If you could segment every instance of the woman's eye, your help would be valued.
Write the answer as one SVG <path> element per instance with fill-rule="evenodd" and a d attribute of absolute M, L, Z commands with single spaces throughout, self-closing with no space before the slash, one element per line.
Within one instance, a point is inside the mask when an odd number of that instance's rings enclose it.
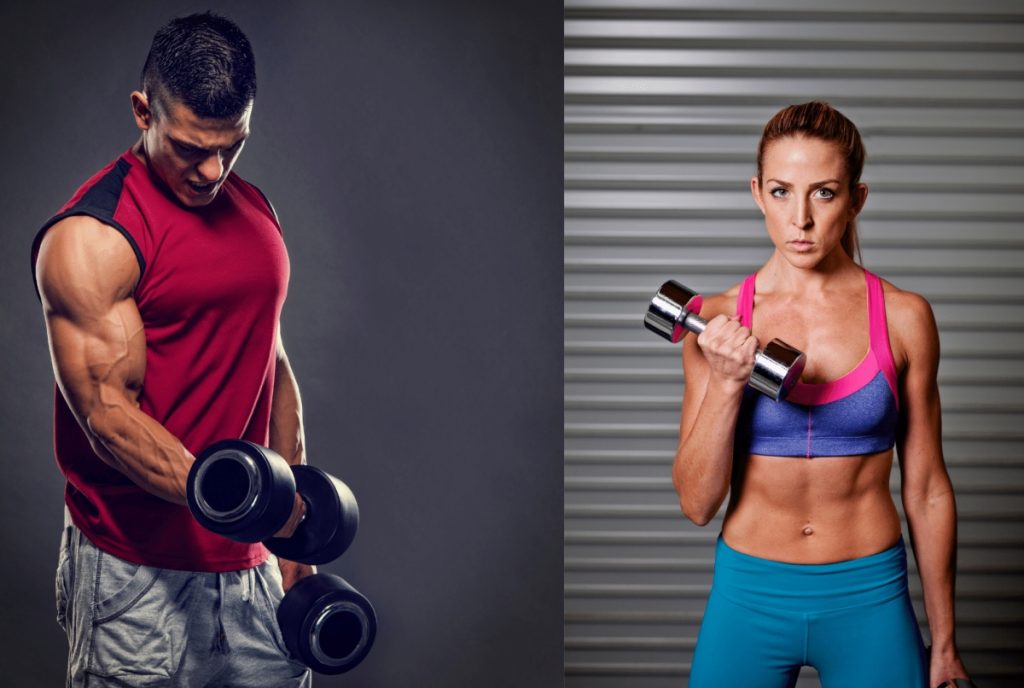
<path fill-rule="evenodd" d="M 833 190 L 826 188 L 821 188 L 817 190 L 817 195 L 821 198 L 826 199 L 830 199 L 835 198 L 836 194 Z"/>
<path fill-rule="evenodd" d="M 787 192 L 786 188 L 777 187 L 769 190 L 770 195 L 776 198 L 781 198 L 785 196 Z"/>

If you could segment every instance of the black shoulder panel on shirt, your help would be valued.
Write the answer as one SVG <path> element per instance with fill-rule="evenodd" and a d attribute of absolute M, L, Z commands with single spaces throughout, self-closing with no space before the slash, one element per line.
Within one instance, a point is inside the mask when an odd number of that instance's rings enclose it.
<path fill-rule="evenodd" d="M 49 219 L 38 231 L 33 242 L 31 253 L 31 267 L 33 283 L 40 298 L 36 281 L 36 262 L 40 245 L 47 230 L 58 222 L 70 216 L 81 215 L 90 216 L 113 228 L 123 235 L 130 245 L 139 264 L 141 281 L 146 265 L 140 249 L 134 238 L 114 217 L 121 195 L 125 178 L 132 166 L 123 159 L 119 159 L 111 170 L 88 189 L 74 205 Z"/>
<path fill-rule="evenodd" d="M 260 188 L 255 185 L 250 184 L 260 195 L 262 197 L 274 218 L 275 222 L 278 227 L 279 231 L 283 236 L 283 231 L 278 214 L 269 199 Z"/>

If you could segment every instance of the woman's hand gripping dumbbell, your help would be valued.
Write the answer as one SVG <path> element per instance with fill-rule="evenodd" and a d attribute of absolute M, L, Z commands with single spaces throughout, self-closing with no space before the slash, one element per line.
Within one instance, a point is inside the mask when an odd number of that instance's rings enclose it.
<path fill-rule="evenodd" d="M 701 296 L 672 280 L 664 283 L 652 300 L 644 319 L 645 327 L 674 343 L 680 341 L 687 331 L 702 334 L 707 322 L 698 316 L 702 302 Z M 750 386 L 775 400 L 785 397 L 799 379 L 807 360 L 803 353 L 778 339 L 774 339 L 756 353 L 754 367 L 747 382 Z"/>
<path fill-rule="evenodd" d="M 241 440 L 225 440 L 208 447 L 197 458 L 190 471 L 187 484 L 187 501 L 194 516 L 204 527 L 239 542 L 262 542 L 275 554 L 285 559 L 312 564 L 327 563 L 339 557 L 350 545 L 358 529 L 359 511 L 353 493 L 343 482 L 312 466 L 290 466 L 280 455 L 267 448 Z M 357 666 L 368 654 L 376 637 L 377 617 L 370 601 L 338 575 L 320 573 L 300 579 L 283 597 L 276 614 L 289 653 L 319 674 L 340 674 Z M 296 493 L 302 498 L 306 515 L 290 537 L 273 537 L 292 519 L 299 508 Z"/>

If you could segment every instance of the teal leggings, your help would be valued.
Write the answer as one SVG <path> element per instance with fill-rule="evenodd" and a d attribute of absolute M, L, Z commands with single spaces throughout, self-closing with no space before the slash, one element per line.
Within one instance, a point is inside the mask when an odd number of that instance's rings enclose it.
<path fill-rule="evenodd" d="M 869 686 L 927 687 L 928 660 L 908 593 L 906 553 L 903 541 L 888 550 L 863 558 L 830 564 L 814 565 L 785 564 L 744 554 L 730 548 L 720 536 L 717 544 L 714 579 L 698 639 L 689 684 L 690 688 L 741 686 L 749 688 L 786 688 L 794 686 L 801 666 L 812 666 L 818 671 L 823 688 L 858 688 Z"/>

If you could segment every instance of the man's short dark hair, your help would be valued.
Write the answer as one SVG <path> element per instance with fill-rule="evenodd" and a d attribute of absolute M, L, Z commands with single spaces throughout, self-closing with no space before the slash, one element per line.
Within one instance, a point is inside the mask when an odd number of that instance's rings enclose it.
<path fill-rule="evenodd" d="M 173 19 L 156 33 L 142 72 L 142 89 L 156 110 L 170 105 L 162 100 L 169 97 L 187 106 L 199 117 L 220 119 L 238 117 L 256 96 L 255 60 L 250 43 L 238 26 L 228 19 L 210 12 Z"/>

